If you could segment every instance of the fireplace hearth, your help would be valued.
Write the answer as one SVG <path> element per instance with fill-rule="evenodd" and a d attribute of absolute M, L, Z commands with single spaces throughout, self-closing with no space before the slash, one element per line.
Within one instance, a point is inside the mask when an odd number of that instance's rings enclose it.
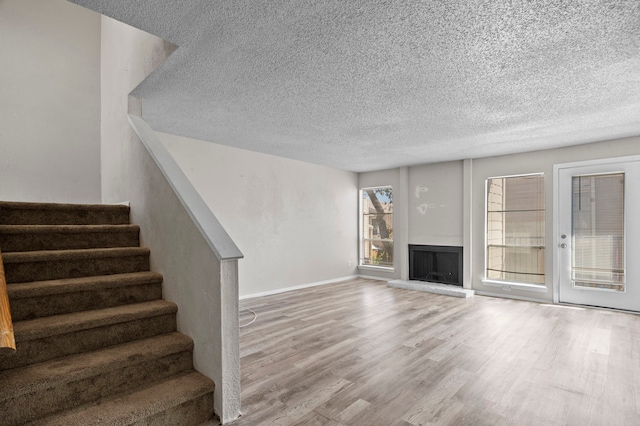
<path fill-rule="evenodd" d="M 409 245 L 409 279 L 436 283 L 440 283 L 458 286 L 462 287 L 462 267 L 463 263 L 462 254 L 462 247 L 452 246 L 414 245 Z"/>

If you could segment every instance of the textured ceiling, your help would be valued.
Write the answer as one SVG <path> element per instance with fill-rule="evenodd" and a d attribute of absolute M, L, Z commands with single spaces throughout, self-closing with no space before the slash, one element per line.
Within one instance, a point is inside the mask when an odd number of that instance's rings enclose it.
<path fill-rule="evenodd" d="M 132 93 L 144 100 L 144 117 L 156 130 L 353 171 L 367 171 L 400 166 L 520 152 L 640 135 L 640 0 L 491 1 L 449 0 L 436 1 L 294 0 L 184 0 L 72 0 L 94 10 L 161 37 L 180 47 Z"/>

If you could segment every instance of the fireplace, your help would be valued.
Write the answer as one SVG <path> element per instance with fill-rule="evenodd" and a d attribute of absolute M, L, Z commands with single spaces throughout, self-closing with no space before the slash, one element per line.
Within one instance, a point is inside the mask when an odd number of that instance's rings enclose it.
<path fill-rule="evenodd" d="M 463 263 L 462 254 L 462 247 L 450 246 L 414 245 L 409 245 L 409 280 L 416 280 L 462 286 L 462 278 L 463 274 L 462 267 Z"/>

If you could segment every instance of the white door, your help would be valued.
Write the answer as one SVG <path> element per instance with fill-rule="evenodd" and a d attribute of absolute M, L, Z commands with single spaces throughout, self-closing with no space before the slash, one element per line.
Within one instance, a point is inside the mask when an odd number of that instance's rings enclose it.
<path fill-rule="evenodd" d="M 558 225 L 556 231 L 559 291 L 558 298 L 560 302 L 588 305 L 636 311 L 640 311 L 640 157 L 625 158 L 581 165 L 557 166 L 557 183 L 558 187 L 557 210 Z"/>

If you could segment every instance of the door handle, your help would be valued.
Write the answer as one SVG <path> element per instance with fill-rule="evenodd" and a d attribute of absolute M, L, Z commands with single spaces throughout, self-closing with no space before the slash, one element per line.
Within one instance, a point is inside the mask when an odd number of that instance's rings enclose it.
<path fill-rule="evenodd" d="M 562 248 L 566 248 L 567 246 L 567 244 L 563 243 L 559 244 L 559 247 Z"/>

